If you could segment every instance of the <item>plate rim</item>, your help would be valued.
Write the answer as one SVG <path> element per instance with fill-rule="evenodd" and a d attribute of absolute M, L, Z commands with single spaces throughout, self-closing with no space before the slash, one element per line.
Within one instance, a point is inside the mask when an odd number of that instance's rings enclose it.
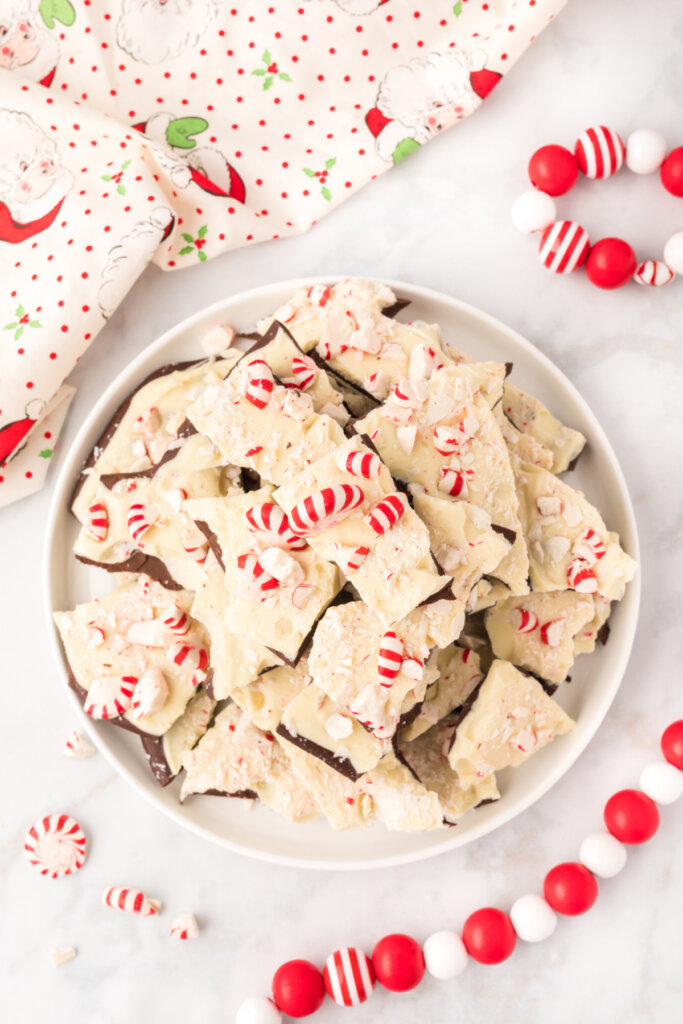
<path fill-rule="evenodd" d="M 137 369 L 157 351 L 161 351 L 177 337 L 233 303 L 263 299 L 276 290 L 294 291 L 321 283 L 334 283 L 354 275 L 324 274 L 271 282 L 221 298 L 177 323 L 147 345 L 109 383 L 85 417 L 64 456 L 55 481 L 45 529 L 42 572 L 44 603 L 51 648 L 68 698 L 90 738 L 116 772 L 150 804 L 181 827 L 232 852 L 264 862 L 308 870 L 329 871 L 373 870 L 413 863 L 449 853 L 499 829 L 541 800 L 572 767 L 599 730 L 621 686 L 635 640 L 641 596 L 640 544 L 634 508 L 620 462 L 598 418 L 575 385 L 550 358 L 516 330 L 478 307 L 433 288 L 375 275 L 372 280 L 388 286 L 398 295 L 446 304 L 510 339 L 539 364 L 580 408 L 610 465 L 617 483 L 629 554 L 639 564 L 634 579 L 628 584 L 627 597 L 622 604 L 626 642 L 621 645 L 610 673 L 610 683 L 593 713 L 594 723 L 553 770 L 494 818 L 473 826 L 461 840 L 456 831 L 432 848 L 414 850 L 369 860 L 346 861 L 307 859 L 249 847 L 183 816 L 182 805 L 168 806 L 159 800 L 156 791 L 146 788 L 108 747 L 96 722 L 87 715 L 69 686 L 65 659 L 53 617 L 53 564 L 59 518 L 76 480 L 76 454 L 93 433 L 93 426 L 108 409 L 111 416 L 111 396 L 123 385 L 132 391 Z"/>

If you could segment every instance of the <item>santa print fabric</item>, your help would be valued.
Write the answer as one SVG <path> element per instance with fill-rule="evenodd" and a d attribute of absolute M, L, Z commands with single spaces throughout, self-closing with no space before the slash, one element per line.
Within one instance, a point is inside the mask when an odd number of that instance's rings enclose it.
<path fill-rule="evenodd" d="M 74 365 L 150 260 L 167 271 L 197 264 L 229 249 L 305 230 L 345 197 L 477 108 L 532 41 L 564 5 L 565 0 L 412 0 L 50 0 L 0 0 L 0 441 L 0 506 L 41 486 L 72 391 L 62 385 Z"/>

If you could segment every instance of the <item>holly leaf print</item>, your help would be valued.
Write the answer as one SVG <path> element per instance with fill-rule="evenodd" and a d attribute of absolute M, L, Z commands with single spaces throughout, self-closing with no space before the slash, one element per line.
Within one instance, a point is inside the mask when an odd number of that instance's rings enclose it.
<path fill-rule="evenodd" d="M 195 241 L 194 240 L 193 236 L 188 233 L 183 232 L 181 236 L 185 241 L 189 243 L 193 243 Z"/>
<path fill-rule="evenodd" d="M 131 163 L 131 159 L 127 159 L 121 166 L 121 171 L 125 171 Z"/>
<path fill-rule="evenodd" d="M 24 316 L 25 310 L 23 306 L 24 305 L 19 305 L 15 311 L 15 315 L 20 318 Z"/>
<path fill-rule="evenodd" d="M 74 23 L 75 17 L 75 11 L 73 5 L 67 0 L 41 0 L 39 7 L 39 11 L 43 21 L 48 29 L 54 29 L 56 20 L 67 27 Z"/>
<path fill-rule="evenodd" d="M 121 195 L 125 195 L 126 193 L 126 187 L 121 184 L 118 184 L 116 189 L 117 193 Z"/>
<path fill-rule="evenodd" d="M 15 321 L 4 326 L 3 330 L 14 330 L 18 327 L 18 322 Z"/>
<path fill-rule="evenodd" d="M 271 53 L 266 49 L 262 55 L 262 60 L 264 64 L 269 65 L 272 63 Z"/>
<path fill-rule="evenodd" d="M 325 166 L 326 169 L 329 170 L 336 164 L 336 158 L 331 158 L 326 161 Z"/>
<path fill-rule="evenodd" d="M 206 236 L 208 229 L 208 225 L 204 225 L 199 228 L 197 235 L 198 239 L 202 239 Z"/>
<path fill-rule="evenodd" d="M 19 339 L 22 335 L 24 331 L 24 327 L 23 326 L 19 326 L 16 330 L 14 335 L 14 339 L 15 341 Z"/>
<path fill-rule="evenodd" d="M 458 0 L 454 5 L 453 9 L 453 13 L 457 19 L 463 13 L 463 7 L 462 0 Z"/>
<path fill-rule="evenodd" d="M 321 189 L 321 193 L 324 198 L 329 201 L 332 197 L 332 195 L 329 189 L 325 186 Z"/>
<path fill-rule="evenodd" d="M 279 76 L 279 79 L 285 82 L 292 82 L 292 80 L 289 74 L 287 73 L 279 73 L 278 78 Z"/>
<path fill-rule="evenodd" d="M 191 149 L 195 147 L 197 143 L 191 136 L 202 133 L 208 128 L 208 121 L 201 117 L 186 116 L 188 117 L 177 118 L 171 121 L 166 130 L 166 140 L 171 147 L 186 149 Z"/>
<path fill-rule="evenodd" d="M 272 87 L 274 79 L 271 75 L 264 80 L 263 85 L 263 91 L 267 90 Z"/>
<path fill-rule="evenodd" d="M 36 320 L 31 320 L 28 325 L 32 328 L 42 328 L 42 324 L 40 321 Z"/>
<path fill-rule="evenodd" d="M 303 171 L 307 176 L 312 178 L 315 177 L 315 171 L 309 168 L 302 168 Z"/>
<path fill-rule="evenodd" d="M 206 253 L 202 252 L 204 251 L 199 251 L 198 254 L 198 259 L 202 262 L 206 261 L 207 259 Z"/>
<path fill-rule="evenodd" d="M 51 457 L 53 453 L 53 449 L 47 448 L 39 451 L 39 457 L 46 459 Z"/>
<path fill-rule="evenodd" d="M 189 246 L 186 246 L 180 250 L 179 255 L 186 255 L 192 253 L 194 248 L 192 245 L 187 245 Z"/>
<path fill-rule="evenodd" d="M 264 76 L 268 73 L 267 72 L 265 68 L 257 68 L 251 72 L 252 75 L 259 76 Z"/>
<path fill-rule="evenodd" d="M 100 176 L 102 181 L 108 182 L 113 180 L 112 176 L 108 174 Z"/>

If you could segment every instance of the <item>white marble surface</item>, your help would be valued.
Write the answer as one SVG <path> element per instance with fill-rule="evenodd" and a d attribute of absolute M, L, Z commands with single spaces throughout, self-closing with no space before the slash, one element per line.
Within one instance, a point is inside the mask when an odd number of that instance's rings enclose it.
<path fill-rule="evenodd" d="M 637 783 L 639 770 L 655 756 L 661 728 L 683 714 L 680 685 L 683 558 L 680 467 L 683 282 L 657 293 L 633 286 L 615 294 L 598 293 L 582 278 L 554 280 L 539 266 L 532 240 L 518 236 L 509 224 L 510 201 L 525 187 L 525 163 L 535 147 L 545 141 L 568 142 L 589 123 L 608 123 L 623 132 L 649 125 L 681 143 L 683 13 L 676 0 L 660 0 L 655 9 L 622 0 L 574 0 L 479 113 L 347 202 L 306 236 L 252 248 L 174 277 L 153 269 L 145 276 L 73 376 L 79 390 L 62 444 L 65 448 L 99 391 L 136 351 L 175 322 L 220 297 L 261 283 L 316 272 L 384 275 L 433 286 L 484 308 L 521 331 L 560 364 L 592 404 L 622 461 L 637 511 L 643 550 L 643 599 L 640 629 L 624 684 L 606 721 L 584 755 L 549 795 L 515 821 L 475 845 L 429 862 L 375 873 L 315 874 L 250 862 L 183 832 L 136 796 L 99 755 L 85 762 L 67 761 L 60 752 L 74 722 L 52 664 L 41 605 L 41 533 L 50 493 L 41 494 L 2 514 L 0 616 L 3 657 L 2 753 L 4 790 L 0 823 L 1 904 L 0 951 L 3 1019 L 18 1022 L 229 1022 L 244 995 L 267 990 L 273 968 L 292 955 L 320 960 L 339 944 L 370 946 L 382 933 L 402 929 L 423 940 L 434 929 L 460 926 L 470 910 L 487 903 L 508 907 L 516 895 L 535 890 L 552 863 L 576 856 L 581 837 L 599 825 L 603 800 L 616 788 Z M 598 903 L 586 918 L 564 921 L 546 944 L 519 948 L 512 960 L 496 968 L 472 966 L 451 984 L 426 980 L 418 991 L 399 997 L 382 992 L 347 1017 L 357 1023 L 467 1020 L 469 1024 L 656 1022 L 681 1018 L 680 910 L 683 891 L 681 806 L 664 809 L 659 834 L 647 847 L 634 850 L 623 875 L 602 885 Z M 671 231 L 683 227 L 682 202 L 664 194 L 653 181 L 622 174 L 615 182 L 582 186 L 559 207 L 583 220 L 593 235 L 623 232 L 643 255 L 658 255 Z M 44 882 L 25 865 L 20 847 L 26 829 L 39 814 L 68 808 L 92 837 L 88 865 L 75 880 Z M 99 891 L 108 884 L 136 884 L 166 903 L 162 919 L 140 922 L 101 909 Z M 172 944 L 167 931 L 176 913 L 195 911 L 203 929 L 195 943 Z M 77 945 L 79 958 L 56 971 L 47 960 L 49 945 Z M 328 1004 L 315 1020 L 329 1024 L 347 1013 Z"/>

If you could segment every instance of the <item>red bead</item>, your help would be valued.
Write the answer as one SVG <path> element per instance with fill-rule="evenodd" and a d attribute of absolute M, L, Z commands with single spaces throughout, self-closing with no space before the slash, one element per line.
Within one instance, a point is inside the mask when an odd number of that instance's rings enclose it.
<path fill-rule="evenodd" d="M 558 145 L 547 145 L 537 150 L 532 156 L 529 162 L 528 169 L 529 178 L 533 186 L 539 190 L 551 196 L 558 196 L 567 193 L 575 184 L 578 174 L 578 166 L 575 156 L 567 149 Z"/>
<path fill-rule="evenodd" d="M 683 770 L 683 720 L 678 720 L 667 727 L 661 738 L 661 750 L 666 760 L 680 770 Z"/>
<path fill-rule="evenodd" d="M 621 239 L 609 237 L 600 240 L 591 247 L 585 265 L 586 274 L 593 284 L 603 289 L 614 289 L 622 286 L 632 279 L 636 269 L 636 256 L 630 245 Z"/>
<path fill-rule="evenodd" d="M 653 800 L 641 791 L 628 789 L 615 794 L 608 800 L 604 810 L 604 819 L 607 829 L 621 842 L 632 845 L 643 843 L 650 839 L 658 829 L 660 819 L 657 807 Z"/>
<path fill-rule="evenodd" d="M 556 866 L 549 871 L 544 880 L 544 896 L 547 902 L 556 912 L 568 916 L 576 916 L 584 913 L 592 907 L 598 895 L 598 887 L 594 876 L 584 865 L 574 862 L 568 862 Z"/>
<path fill-rule="evenodd" d="M 390 991 L 401 992 L 415 988 L 423 978 L 425 971 L 425 963 L 422 949 L 415 940 L 405 934 L 392 934 L 380 940 L 373 950 L 372 961 L 377 981 Z"/>
<path fill-rule="evenodd" d="M 501 963 L 512 954 L 516 943 L 516 933 L 508 915 L 496 908 L 486 907 L 472 913 L 464 923 L 462 935 L 463 941 L 470 956 L 480 963 L 490 965 Z"/>
<path fill-rule="evenodd" d="M 280 966 L 273 976 L 272 991 L 274 1001 L 279 1009 L 290 1017 L 299 1018 L 308 1016 L 317 1011 L 324 999 L 325 991 L 322 975 L 315 965 L 305 960 L 291 960 Z"/>
<path fill-rule="evenodd" d="M 667 191 L 677 197 L 683 197 L 683 146 L 679 146 L 670 153 L 664 161 L 660 169 L 660 175 L 662 184 Z"/>

